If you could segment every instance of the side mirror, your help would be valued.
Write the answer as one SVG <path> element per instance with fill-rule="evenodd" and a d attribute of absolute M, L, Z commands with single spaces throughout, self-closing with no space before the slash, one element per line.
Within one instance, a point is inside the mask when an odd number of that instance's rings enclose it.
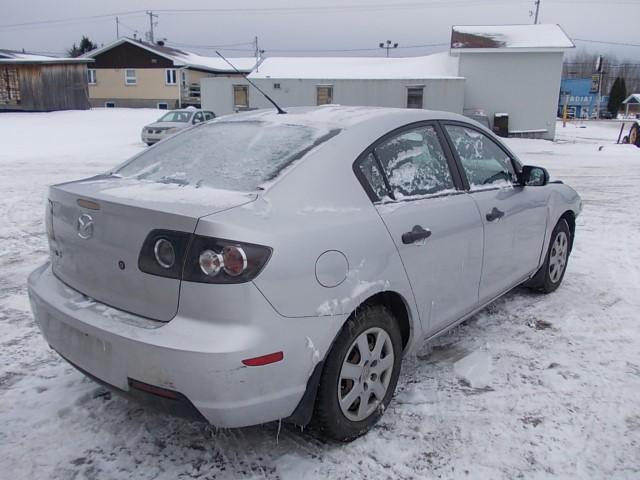
<path fill-rule="evenodd" d="M 522 185 L 527 186 L 544 186 L 548 184 L 549 180 L 549 175 L 548 171 L 544 168 L 535 166 L 524 166 L 522 170 Z"/>

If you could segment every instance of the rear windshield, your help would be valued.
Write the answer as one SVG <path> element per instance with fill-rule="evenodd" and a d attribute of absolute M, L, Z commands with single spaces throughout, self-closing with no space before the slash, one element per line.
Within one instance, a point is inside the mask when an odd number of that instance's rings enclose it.
<path fill-rule="evenodd" d="M 203 124 L 175 136 L 151 148 L 118 169 L 114 172 L 124 177 L 158 182 L 184 185 L 201 186 L 240 191 L 252 191 L 274 178 L 286 167 L 316 146 L 337 134 L 338 130 L 328 130 L 303 125 L 275 124 L 257 121 L 229 121 Z"/>
<path fill-rule="evenodd" d="M 158 122 L 188 122 L 193 114 L 192 112 L 173 111 L 166 114 L 159 119 Z"/>

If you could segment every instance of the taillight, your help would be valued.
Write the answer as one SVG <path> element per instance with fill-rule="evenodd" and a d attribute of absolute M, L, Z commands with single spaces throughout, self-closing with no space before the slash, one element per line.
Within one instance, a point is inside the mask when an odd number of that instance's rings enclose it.
<path fill-rule="evenodd" d="M 138 261 L 138 267 L 143 272 L 160 276 L 194 282 L 224 284 L 249 282 L 254 279 L 265 266 L 272 253 L 271 248 L 259 245 L 201 236 L 181 232 L 162 230 L 154 230 L 148 235 L 143 244 Z"/>
<path fill-rule="evenodd" d="M 190 245 L 183 272 L 183 280 L 195 282 L 224 284 L 249 282 L 254 279 L 264 267 L 272 254 L 271 248 L 259 245 L 195 235 Z"/>
<path fill-rule="evenodd" d="M 143 244 L 138 261 L 138 267 L 143 272 L 163 277 L 179 279 L 181 276 L 183 263 L 192 234 L 166 230 L 153 230 L 148 235 Z"/>

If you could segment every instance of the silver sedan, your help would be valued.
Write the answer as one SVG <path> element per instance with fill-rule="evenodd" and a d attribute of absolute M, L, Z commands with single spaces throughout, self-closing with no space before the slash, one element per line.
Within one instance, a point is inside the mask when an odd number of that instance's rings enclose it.
<path fill-rule="evenodd" d="M 547 294 L 559 287 L 565 273 L 581 205 L 580 195 L 561 181 L 551 181 L 545 168 L 521 165 L 516 156 L 487 129 L 458 114 L 420 110 L 325 106 L 316 108 L 292 108 L 284 116 L 272 111 L 256 111 L 217 119 L 182 132 L 103 175 L 50 187 L 46 219 L 51 260 L 31 274 L 28 285 L 34 315 L 48 344 L 82 372 L 124 394 L 173 413 L 199 418 L 221 427 L 238 427 L 283 419 L 302 425 L 309 424 L 326 437 L 346 441 L 365 433 L 380 417 L 393 397 L 403 356 L 459 323 L 519 284 Z"/>
<path fill-rule="evenodd" d="M 202 122 L 215 118 L 215 114 L 210 111 L 205 111 L 193 108 L 185 108 L 187 109 L 174 110 L 167 112 L 155 122 L 147 125 L 142 129 L 141 136 L 142 141 L 149 146 L 182 130 Z"/>

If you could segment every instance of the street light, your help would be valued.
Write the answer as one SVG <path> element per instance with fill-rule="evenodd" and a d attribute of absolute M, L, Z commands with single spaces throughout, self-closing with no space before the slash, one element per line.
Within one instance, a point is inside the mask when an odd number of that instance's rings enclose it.
<path fill-rule="evenodd" d="M 383 49 L 386 49 L 386 56 L 389 57 L 389 50 L 392 49 L 398 48 L 398 44 L 397 42 L 393 43 L 389 40 L 387 40 L 386 43 L 381 42 L 380 44 L 379 42 L 379 47 Z"/>

